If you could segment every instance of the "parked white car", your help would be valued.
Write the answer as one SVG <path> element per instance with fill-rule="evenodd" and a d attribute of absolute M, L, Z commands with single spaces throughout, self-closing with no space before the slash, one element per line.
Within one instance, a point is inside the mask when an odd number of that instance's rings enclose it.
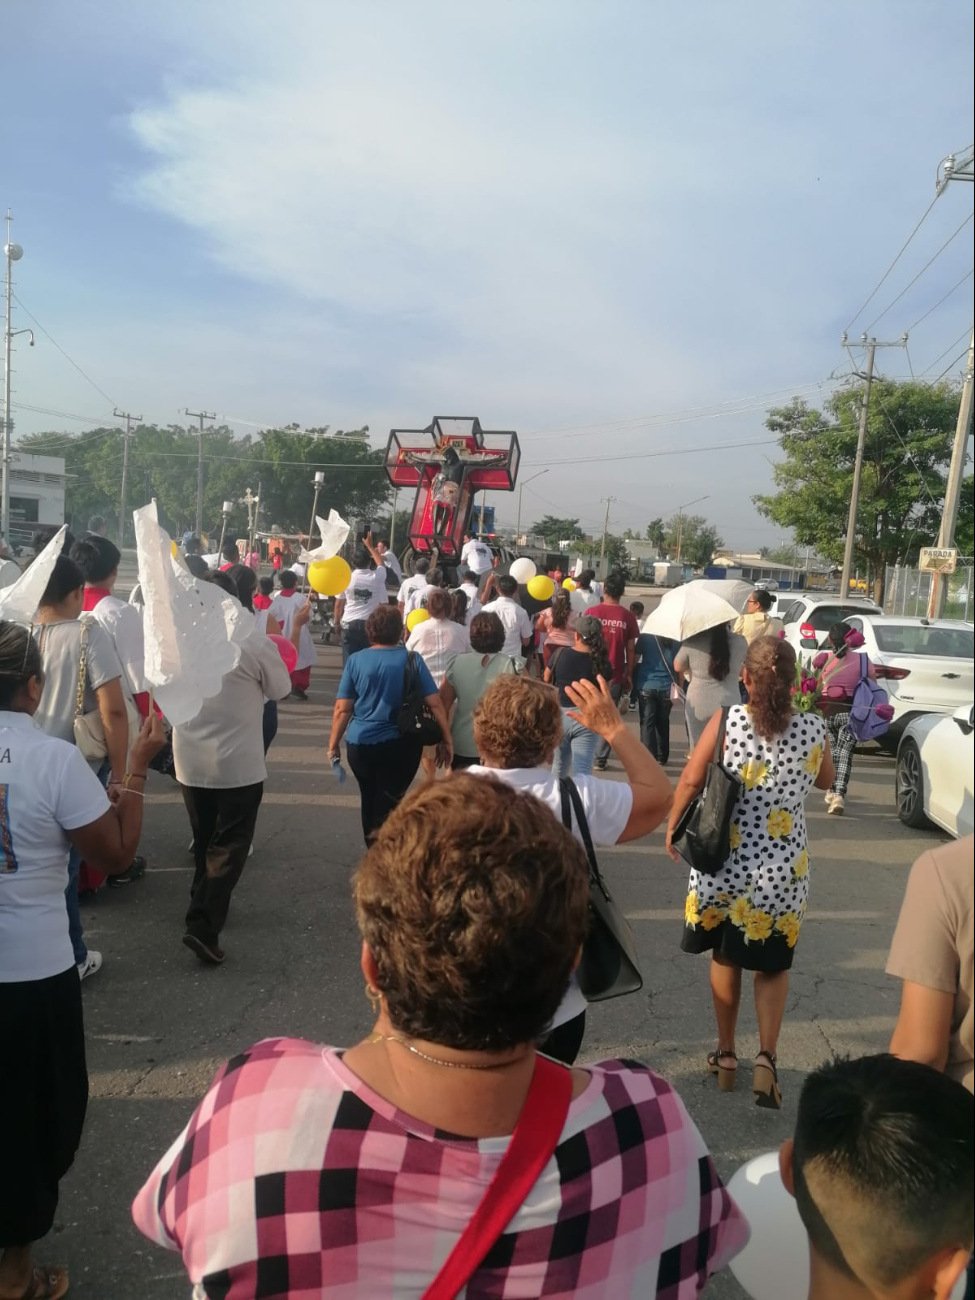
<path fill-rule="evenodd" d="M 944 715 L 970 703 L 975 695 L 975 632 L 971 625 L 956 621 L 908 617 L 852 615 L 844 620 L 864 636 L 863 651 L 874 665 L 876 676 L 885 689 L 894 710 L 886 747 L 893 750 L 904 728 L 917 716 L 929 713 Z"/>
<path fill-rule="evenodd" d="M 842 598 L 839 593 L 798 593 L 780 592 L 773 613 L 784 622 L 784 639 L 790 643 L 798 656 L 807 661 L 815 655 L 831 626 L 853 615 L 862 614 L 883 617 L 883 610 L 871 599 L 856 597 Z"/>
<path fill-rule="evenodd" d="M 975 831 L 975 742 L 975 706 L 970 703 L 957 708 L 950 716 L 929 714 L 916 717 L 905 729 L 898 746 L 895 783 L 898 816 L 905 825 L 920 828 L 932 823 L 959 839 Z"/>

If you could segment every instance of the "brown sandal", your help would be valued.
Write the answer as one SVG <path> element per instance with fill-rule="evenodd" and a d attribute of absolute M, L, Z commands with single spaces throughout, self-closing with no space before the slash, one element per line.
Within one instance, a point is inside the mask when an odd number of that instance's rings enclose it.
<path fill-rule="evenodd" d="M 719 1090 L 729 1092 L 734 1090 L 737 1074 L 737 1056 L 733 1051 L 719 1049 L 707 1055 L 707 1067 L 709 1072 L 717 1076 Z M 721 1058 L 732 1058 L 736 1063 L 735 1069 L 721 1064 Z"/>
<path fill-rule="evenodd" d="M 43 1265 L 34 1267 L 26 1290 L 22 1293 L 21 1300 L 59 1300 L 66 1295 L 69 1288 L 69 1278 L 67 1269 L 61 1266 Z"/>
<path fill-rule="evenodd" d="M 781 1109 L 782 1097 L 778 1082 L 776 1054 L 763 1050 L 756 1055 L 753 1071 L 753 1091 L 756 1103 L 760 1108 Z"/>

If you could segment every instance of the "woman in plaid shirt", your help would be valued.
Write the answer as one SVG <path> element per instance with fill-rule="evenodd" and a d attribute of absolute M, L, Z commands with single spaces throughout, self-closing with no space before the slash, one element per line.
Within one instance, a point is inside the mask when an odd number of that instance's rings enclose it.
<path fill-rule="evenodd" d="M 362 968 L 377 1017 L 373 1033 L 348 1051 L 297 1040 L 268 1039 L 227 1063 L 134 1202 L 135 1223 L 151 1240 L 181 1253 L 198 1300 L 422 1298 L 475 1211 L 506 1150 L 535 1071 L 536 1048 L 565 993 L 586 930 L 588 867 L 581 847 L 544 804 L 487 776 L 458 775 L 409 795 L 383 824 L 357 872 L 354 895 L 363 939 Z M 719 1180 L 703 1140 L 671 1086 L 635 1062 L 609 1061 L 571 1072 L 571 1104 L 553 1157 L 466 1287 L 467 1300 L 491 1297 L 690 1298 L 746 1243 L 747 1224 Z"/>

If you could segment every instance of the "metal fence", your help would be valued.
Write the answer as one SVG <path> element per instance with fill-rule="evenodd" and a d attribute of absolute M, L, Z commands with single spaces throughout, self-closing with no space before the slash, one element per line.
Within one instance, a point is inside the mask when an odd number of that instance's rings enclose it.
<path fill-rule="evenodd" d="M 884 609 L 887 614 L 909 616 L 926 616 L 933 575 L 929 572 L 897 565 L 886 567 Z M 946 580 L 948 589 L 944 618 L 970 621 L 975 613 L 975 591 L 973 587 L 973 566 L 970 560 L 965 566 L 960 566 Z"/>

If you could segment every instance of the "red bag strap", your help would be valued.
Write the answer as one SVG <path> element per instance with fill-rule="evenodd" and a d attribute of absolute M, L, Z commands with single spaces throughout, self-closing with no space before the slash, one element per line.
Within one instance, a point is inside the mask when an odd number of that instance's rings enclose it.
<path fill-rule="evenodd" d="M 507 1149 L 485 1195 L 440 1271 L 424 1294 L 424 1300 L 455 1300 L 518 1211 L 554 1152 L 562 1132 L 571 1100 L 572 1070 L 537 1055 L 533 1078 L 523 1107 Z"/>

